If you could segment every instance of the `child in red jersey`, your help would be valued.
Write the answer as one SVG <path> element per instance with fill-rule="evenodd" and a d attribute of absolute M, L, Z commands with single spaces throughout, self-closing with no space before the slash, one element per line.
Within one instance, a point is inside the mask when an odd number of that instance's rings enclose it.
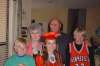
<path fill-rule="evenodd" d="M 82 28 L 78 27 L 80 28 L 76 28 L 76 30 L 74 32 L 74 41 L 70 43 L 67 47 L 68 47 L 66 53 L 67 51 L 66 55 L 67 53 L 67 58 L 65 59 L 67 59 L 66 63 L 67 61 L 66 66 L 95 66 L 94 60 L 94 56 L 93 49 L 90 45 L 89 47 L 89 43 L 87 39 L 86 38 L 86 31 Z"/>
<path fill-rule="evenodd" d="M 60 54 L 58 50 L 58 48 L 56 44 L 57 33 L 53 32 L 49 32 L 44 34 L 45 41 L 45 45 L 46 47 L 44 53 L 44 66 L 63 66 L 62 59 Z"/>

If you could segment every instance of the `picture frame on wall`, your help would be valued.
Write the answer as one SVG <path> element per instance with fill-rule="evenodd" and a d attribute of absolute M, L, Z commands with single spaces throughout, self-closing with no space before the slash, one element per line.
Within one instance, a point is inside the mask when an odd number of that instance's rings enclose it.
<path fill-rule="evenodd" d="M 28 36 L 28 28 L 26 27 L 21 27 L 21 37 L 25 38 L 26 40 Z"/>

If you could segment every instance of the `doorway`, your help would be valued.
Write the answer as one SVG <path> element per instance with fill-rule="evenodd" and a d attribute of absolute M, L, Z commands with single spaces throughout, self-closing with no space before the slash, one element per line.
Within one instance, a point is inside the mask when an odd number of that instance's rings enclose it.
<path fill-rule="evenodd" d="M 75 30 L 76 27 L 83 26 L 81 27 L 85 28 L 86 22 L 86 9 L 68 9 L 68 33 L 72 35 L 74 30 Z"/>

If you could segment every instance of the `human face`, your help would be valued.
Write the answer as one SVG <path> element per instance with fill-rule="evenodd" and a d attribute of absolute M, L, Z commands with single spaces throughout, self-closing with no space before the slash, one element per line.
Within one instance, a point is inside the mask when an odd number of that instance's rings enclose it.
<path fill-rule="evenodd" d="M 76 43 L 78 44 L 82 44 L 82 43 L 84 39 L 83 35 L 85 33 L 83 32 L 76 32 L 78 33 L 74 33 L 74 38 Z"/>
<path fill-rule="evenodd" d="M 40 31 L 38 30 L 34 30 L 32 31 L 31 32 L 31 37 L 33 41 L 38 41 L 40 39 L 41 35 Z"/>
<path fill-rule="evenodd" d="M 46 45 L 48 52 L 53 52 L 56 48 L 56 40 L 47 40 L 46 43 Z"/>
<path fill-rule="evenodd" d="M 57 21 L 59 20 L 52 20 L 50 24 L 50 30 L 54 32 L 59 32 L 61 27 L 61 24 Z"/>
<path fill-rule="evenodd" d="M 16 53 L 17 53 L 18 56 L 22 56 L 26 54 L 26 47 L 23 43 L 19 42 L 17 43 L 19 44 L 15 44 L 14 48 Z"/>

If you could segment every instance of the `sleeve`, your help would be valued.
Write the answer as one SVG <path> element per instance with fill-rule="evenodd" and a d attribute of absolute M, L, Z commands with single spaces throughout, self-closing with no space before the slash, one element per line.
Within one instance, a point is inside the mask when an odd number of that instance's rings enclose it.
<path fill-rule="evenodd" d="M 70 66 L 70 58 L 69 47 L 69 43 L 66 48 L 66 61 L 65 66 Z"/>
<path fill-rule="evenodd" d="M 95 66 L 94 54 L 94 50 L 93 47 L 88 47 L 89 49 L 89 54 L 90 62 L 90 66 Z"/>

